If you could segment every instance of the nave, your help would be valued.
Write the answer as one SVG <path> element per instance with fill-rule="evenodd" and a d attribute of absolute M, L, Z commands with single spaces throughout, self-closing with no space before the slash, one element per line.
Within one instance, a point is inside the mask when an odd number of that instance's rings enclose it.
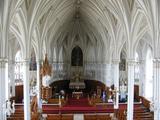
<path fill-rule="evenodd" d="M 104 102 L 103 93 L 99 96 L 97 93 L 102 90 L 104 89 L 104 84 L 101 83 L 97 81 L 85 81 L 86 85 L 86 88 L 89 84 L 90 88 L 90 89 L 76 90 L 77 91 L 82 91 L 80 92 L 74 92 L 76 91 L 71 89 L 69 91 L 69 82 L 65 81 L 61 81 L 53 83 L 52 85 L 57 87 L 57 90 L 53 90 L 56 92 L 52 92 L 53 96 L 49 98 L 47 103 L 42 103 L 42 107 L 41 112 L 37 111 L 38 107 L 37 100 L 37 96 L 32 97 L 31 109 L 32 113 L 31 114 L 31 120 L 62 120 L 127 120 L 126 115 L 127 109 L 127 105 L 126 101 L 119 101 L 119 109 L 115 109 L 114 106 L 114 102 L 109 101 L 109 97 L 105 96 L 106 100 Z M 154 114 L 150 110 L 150 101 L 149 101 L 143 97 L 140 96 L 136 96 L 134 101 L 134 120 L 153 120 L 154 118 Z M 16 100 L 15 109 L 15 113 L 10 116 L 7 117 L 7 120 L 23 120 L 24 118 L 24 110 L 23 100 L 18 98 L 24 98 L 19 96 L 17 98 L 13 98 Z M 56 97 L 57 93 L 58 89 L 59 90 L 63 88 L 65 92 L 65 94 L 61 94 L 61 91 Z M 109 89 L 108 92 L 106 91 L 108 95 L 108 96 L 113 95 L 111 91 Z M 82 117 L 78 119 L 77 119 L 75 115 L 79 115 Z M 97 91 L 96 95 L 93 91 Z M 136 86 L 135 89 L 137 88 Z"/>
<path fill-rule="evenodd" d="M 98 114 L 104 113 L 108 119 L 115 117 L 118 119 L 125 119 L 129 120 L 138 119 L 149 119 L 160 120 L 160 30 L 160 0 L 0 0 L 0 120 L 15 119 L 22 119 L 26 120 L 37 119 L 44 114 L 47 116 L 51 114 L 56 114 L 59 119 L 65 119 L 63 115 L 72 114 L 68 117 L 74 118 L 79 113 L 86 119 L 100 119 L 104 118 Z M 94 116 L 89 116 L 90 112 Z"/>
<path fill-rule="evenodd" d="M 38 116 L 40 115 L 34 113 L 32 116 L 32 120 L 38 120 L 41 118 L 42 120 L 42 118 L 46 120 L 126 120 L 126 103 L 120 104 L 120 109 L 119 109 L 115 111 L 113 107 L 113 104 L 104 104 L 96 103 L 96 106 L 92 106 L 90 110 L 86 105 L 85 108 L 79 108 L 81 109 L 69 107 L 71 108 L 69 108 L 61 107 L 53 105 L 43 105 L 43 112 L 42 116 Z M 134 120 L 153 120 L 153 112 L 150 112 L 147 107 L 144 106 L 143 103 L 135 103 L 134 106 Z M 7 120 L 23 120 L 24 118 L 23 105 L 19 105 L 16 105 L 16 110 L 15 114 L 7 118 Z M 78 115 L 76 114 L 84 116 L 80 119 L 74 119 L 74 115 Z"/>

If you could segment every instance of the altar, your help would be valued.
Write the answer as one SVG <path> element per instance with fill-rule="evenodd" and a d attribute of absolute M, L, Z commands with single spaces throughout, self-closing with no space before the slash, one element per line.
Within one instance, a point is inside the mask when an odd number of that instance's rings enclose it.
<path fill-rule="evenodd" d="M 74 89 L 78 90 L 81 89 L 85 89 L 85 84 L 83 79 L 81 78 L 80 73 L 75 73 L 75 74 L 70 81 L 69 86 L 70 89 Z"/>
<path fill-rule="evenodd" d="M 83 92 L 79 91 L 81 92 L 72 92 L 72 98 L 80 99 L 78 98 L 83 97 Z"/>

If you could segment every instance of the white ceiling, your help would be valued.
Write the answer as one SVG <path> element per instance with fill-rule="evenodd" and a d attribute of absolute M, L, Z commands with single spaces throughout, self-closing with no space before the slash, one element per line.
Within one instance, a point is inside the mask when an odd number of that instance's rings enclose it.
<path fill-rule="evenodd" d="M 149 35 L 151 39 L 146 40 L 150 46 L 155 47 L 155 43 L 157 42 L 158 38 L 154 39 L 156 42 L 152 41 L 153 37 L 155 34 L 154 30 L 159 29 L 154 27 L 158 23 L 155 23 L 156 18 L 156 14 L 158 14 L 158 9 L 156 12 L 156 3 L 159 4 L 157 0 L 154 0 L 155 2 L 148 0 L 12 0 L 5 4 L 7 9 L 8 6 L 8 16 L 5 16 L 7 20 L 9 31 L 9 40 L 17 40 L 20 45 L 19 45 L 23 52 L 26 58 L 28 51 L 30 51 L 31 46 L 33 47 L 38 57 L 41 58 L 42 54 L 42 50 L 52 56 L 53 50 L 53 46 L 58 48 L 63 47 L 63 49 L 68 50 L 72 49 L 75 45 L 79 45 L 84 51 L 84 53 L 87 53 L 89 48 L 94 47 L 100 55 L 102 52 L 103 54 L 100 59 L 106 61 L 110 59 L 119 59 L 120 51 L 124 48 L 126 49 L 127 57 L 132 59 L 139 43 L 139 42 L 145 35 Z M 5 23 L 4 18 L 1 23 Z M 3 24 L 1 24 L 2 28 L 3 30 Z"/>

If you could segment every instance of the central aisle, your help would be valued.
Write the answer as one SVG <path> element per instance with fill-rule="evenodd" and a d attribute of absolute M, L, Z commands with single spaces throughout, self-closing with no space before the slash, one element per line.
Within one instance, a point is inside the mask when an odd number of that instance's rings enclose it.
<path fill-rule="evenodd" d="M 84 120 L 84 114 L 74 114 L 74 116 L 73 120 Z"/>

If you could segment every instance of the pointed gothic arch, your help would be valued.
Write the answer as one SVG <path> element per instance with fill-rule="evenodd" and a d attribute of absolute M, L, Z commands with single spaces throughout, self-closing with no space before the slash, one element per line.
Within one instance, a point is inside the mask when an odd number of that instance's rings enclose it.
<path fill-rule="evenodd" d="M 74 66 L 83 66 L 83 54 L 82 50 L 79 46 L 75 46 L 72 51 L 71 58 L 71 65 Z"/>

